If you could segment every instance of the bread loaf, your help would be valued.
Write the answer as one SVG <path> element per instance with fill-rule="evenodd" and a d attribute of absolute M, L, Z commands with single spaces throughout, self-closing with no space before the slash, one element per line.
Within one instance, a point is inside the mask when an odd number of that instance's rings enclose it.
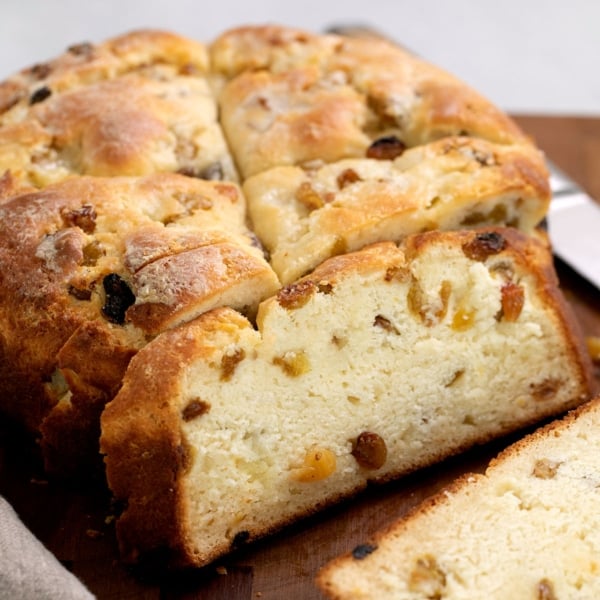
<path fill-rule="evenodd" d="M 267 26 L 229 30 L 207 46 L 166 32 L 138 31 L 97 44 L 76 44 L 60 57 L 22 71 L 0 85 L 0 410 L 38 435 L 49 473 L 86 472 L 99 455 L 100 421 L 109 485 L 128 508 L 118 523 L 121 544 L 127 560 L 167 547 L 172 564 L 204 564 L 244 540 L 255 538 L 364 487 L 367 481 L 391 478 L 580 403 L 591 395 L 590 367 L 579 332 L 560 293 L 549 253 L 536 229 L 547 211 L 550 195 L 544 156 L 508 116 L 454 77 L 384 41 L 317 35 L 285 27 Z"/>
<path fill-rule="evenodd" d="M 229 307 L 211 311 L 192 322 L 158 336 L 132 359 L 121 390 L 102 414 L 102 445 L 110 488 L 128 506 L 117 524 L 124 559 L 136 560 L 142 553 L 165 552 L 175 564 L 203 565 L 242 542 L 252 540 L 365 487 L 368 481 L 383 481 L 403 474 L 579 403 L 588 396 L 591 378 L 584 352 L 570 332 L 573 326 L 554 279 L 550 255 L 542 244 L 511 229 L 487 229 L 470 232 L 431 232 L 408 237 L 399 248 L 388 241 L 325 262 L 307 277 L 285 287 L 260 305 L 255 327 Z"/>
<path fill-rule="evenodd" d="M 399 600 L 455 599 L 562 598 L 597 598 L 600 593 L 600 573 L 598 567 L 600 518 L 596 507 L 600 472 L 597 463 L 599 449 L 600 402 L 599 397 L 561 421 L 557 421 L 514 444 L 493 461 L 484 475 L 466 475 L 369 542 L 356 548 L 354 552 L 331 563 L 319 574 L 319 582 L 328 597 L 338 599 L 393 598 Z"/>

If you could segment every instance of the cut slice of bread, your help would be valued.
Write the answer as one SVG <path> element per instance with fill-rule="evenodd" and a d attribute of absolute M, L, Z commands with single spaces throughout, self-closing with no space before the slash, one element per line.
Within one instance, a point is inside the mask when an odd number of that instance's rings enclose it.
<path fill-rule="evenodd" d="M 600 435 L 600 397 L 579 409 L 524 438 L 500 454 L 490 465 L 485 474 L 466 475 L 366 544 L 358 546 L 353 552 L 332 562 L 319 573 L 318 582 L 329 598 L 338 600 L 363 599 L 429 600 L 530 599 L 534 600 L 591 599 L 600 597 L 600 512 L 597 507 L 600 484 Z"/>
<path fill-rule="evenodd" d="M 189 323 L 159 335 L 132 359 L 120 391 L 103 413 L 101 447 L 105 457 L 109 486 L 126 507 L 117 524 L 123 557 L 127 560 L 165 550 L 172 563 L 202 565 L 242 543 L 256 538 L 364 488 L 368 481 L 394 478 L 474 445 L 577 405 L 591 395 L 592 373 L 580 336 L 558 288 L 547 247 L 515 230 L 498 228 L 458 232 L 430 232 L 409 237 L 399 248 L 390 241 L 328 260 L 307 277 L 284 288 L 259 306 L 256 326 L 228 307 L 214 310 Z"/>

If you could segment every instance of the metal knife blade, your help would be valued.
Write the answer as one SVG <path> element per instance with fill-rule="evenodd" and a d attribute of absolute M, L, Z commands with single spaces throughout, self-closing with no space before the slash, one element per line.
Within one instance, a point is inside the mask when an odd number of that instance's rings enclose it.
<path fill-rule="evenodd" d="M 579 185 L 552 163 L 548 163 L 551 175 L 550 182 L 553 196 L 547 217 L 548 231 L 554 254 L 567 264 L 578 273 L 600 289 L 600 207 Z"/>

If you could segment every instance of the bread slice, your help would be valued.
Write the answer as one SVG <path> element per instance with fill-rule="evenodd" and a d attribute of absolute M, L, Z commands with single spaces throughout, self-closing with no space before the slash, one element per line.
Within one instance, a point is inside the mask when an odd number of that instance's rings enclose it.
<path fill-rule="evenodd" d="M 533 599 L 596 598 L 600 596 L 600 514 L 596 507 L 600 475 L 597 458 L 600 452 L 600 398 L 596 398 L 560 421 L 556 421 L 512 445 L 495 459 L 483 475 L 466 475 L 369 542 L 356 548 L 353 553 L 332 562 L 319 573 L 319 583 L 329 598 L 338 599 L 393 598 L 399 600 L 428 600 L 529 598 Z"/>
<path fill-rule="evenodd" d="M 72 178 L 39 191 L 7 199 L 0 206 L 0 380 L 2 410 L 42 435 L 41 441 L 49 471 L 69 470 L 98 456 L 99 414 L 105 402 L 115 394 L 130 357 L 156 334 L 218 306 L 229 305 L 253 315 L 260 301 L 278 291 L 279 282 L 245 223 L 245 203 L 239 187 L 234 183 L 212 182 L 166 173 L 142 178 Z"/>
<path fill-rule="evenodd" d="M 309 276 L 286 287 L 260 305 L 255 326 L 231 308 L 215 309 L 184 325 L 159 335 L 132 359 L 119 393 L 103 412 L 101 445 L 111 490 L 126 507 L 116 526 L 124 559 L 130 561 L 155 553 L 177 565 L 203 565 L 242 543 L 257 538 L 364 488 L 370 480 L 384 481 L 432 463 L 468 447 L 577 405 L 591 396 L 591 365 L 558 287 L 547 247 L 513 229 L 494 228 L 459 232 L 429 232 L 408 237 L 400 247 L 387 241 L 325 262 Z"/>
<path fill-rule="evenodd" d="M 138 176 L 167 171 L 179 171 L 207 179 L 237 180 L 237 173 L 217 120 L 216 102 L 209 82 L 207 53 L 204 45 L 170 33 L 155 31 L 137 31 L 97 44 L 78 44 L 56 59 L 27 69 L 0 84 L 0 174 L 8 171 L 21 186 L 43 187 L 74 175 L 113 176 Z"/>

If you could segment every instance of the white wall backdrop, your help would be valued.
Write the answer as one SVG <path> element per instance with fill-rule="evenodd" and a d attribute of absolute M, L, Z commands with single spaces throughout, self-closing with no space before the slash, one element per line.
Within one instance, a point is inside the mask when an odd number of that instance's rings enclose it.
<path fill-rule="evenodd" d="M 337 0 L 162 0 L 0 0 L 0 79 L 18 69 L 54 56 L 68 45 L 81 41 L 97 41 L 131 29 L 144 27 L 167 28 L 200 40 L 210 40 L 223 30 L 240 24 L 269 22 L 295 25 L 318 32 L 333 24 L 368 24 L 397 39 L 421 55 L 459 76 L 507 110 L 515 112 L 531 112 L 600 115 L 600 2 L 593 0 Z"/>

